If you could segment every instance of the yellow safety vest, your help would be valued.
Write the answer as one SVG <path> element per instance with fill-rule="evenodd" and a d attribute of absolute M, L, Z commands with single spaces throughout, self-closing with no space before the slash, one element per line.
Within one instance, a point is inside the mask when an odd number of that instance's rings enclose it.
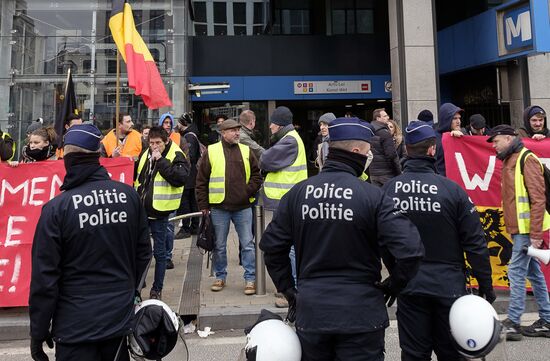
<path fill-rule="evenodd" d="M 15 154 L 16 146 L 15 141 L 13 141 L 12 146 L 12 156 L 6 161 L 11 161 L 13 158 Z M 2 138 L 2 139 L 6 140 L 9 136 L 10 139 L 11 137 L 8 133 L 4 132 L 3 131 Z M 0 161 L 1 163 L 1 159 Z"/>
<path fill-rule="evenodd" d="M 209 204 L 219 204 L 223 202 L 225 198 L 225 168 L 226 164 L 222 141 L 221 141 L 208 146 L 208 155 L 211 168 L 211 172 L 209 182 Z M 248 185 L 250 177 L 250 149 L 248 146 L 239 143 L 238 145 L 240 150 L 243 161 L 245 172 L 245 180 Z M 249 198 L 250 203 L 254 202 L 254 197 Z"/>
<path fill-rule="evenodd" d="M 173 211 L 179 208 L 181 201 L 181 197 L 184 190 L 184 186 L 179 187 L 175 187 L 171 185 L 161 176 L 160 172 L 157 172 L 154 179 L 152 201 L 152 205 L 153 209 L 163 212 L 166 211 Z M 140 185 L 139 176 L 148 158 L 149 151 L 145 151 L 142 155 L 139 161 L 137 172 L 138 176 L 134 183 L 136 191 Z M 165 158 L 171 162 L 175 159 L 177 151 L 183 153 L 179 147 L 172 141 L 170 143 L 170 147 L 165 157 Z"/>
<path fill-rule="evenodd" d="M 303 180 L 307 179 L 307 163 L 305 149 L 302 141 L 298 133 L 294 129 L 285 135 L 281 140 L 288 136 L 293 137 L 296 141 L 298 145 L 298 154 L 294 163 L 278 171 L 268 173 L 264 183 L 264 191 L 267 198 L 275 200 L 279 200 L 296 184 Z"/>
<path fill-rule="evenodd" d="M 523 174 L 521 172 L 520 162 L 523 154 L 528 150 L 524 147 L 520 152 L 516 163 L 515 174 L 515 198 L 517 217 L 518 226 L 520 234 L 526 234 L 530 233 L 530 204 L 527 190 L 525 186 Z M 543 222 L 543 231 L 550 229 L 550 217 L 549 213 L 545 211 Z M 527 155 L 525 159 L 530 156 L 534 156 L 542 167 L 543 165 L 535 154 L 532 153 Z"/>

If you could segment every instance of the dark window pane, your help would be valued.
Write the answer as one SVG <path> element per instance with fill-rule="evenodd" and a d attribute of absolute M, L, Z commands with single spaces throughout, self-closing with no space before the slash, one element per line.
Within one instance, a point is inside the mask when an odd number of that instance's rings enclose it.
<path fill-rule="evenodd" d="M 264 7 L 263 3 L 254 3 L 254 18 L 253 20 L 255 24 L 259 24 L 264 23 Z"/>
<path fill-rule="evenodd" d="M 226 8 L 226 3 L 224 2 L 214 2 L 214 22 L 217 23 L 227 23 L 227 19 L 226 17 L 227 13 Z"/>
<path fill-rule="evenodd" d="M 214 28 L 214 35 L 226 35 L 227 33 L 227 26 L 225 25 L 215 25 Z"/>
<path fill-rule="evenodd" d="M 264 29 L 264 25 L 257 25 L 253 27 L 253 34 L 255 35 L 259 35 L 263 34 Z"/>
<path fill-rule="evenodd" d="M 198 35 L 207 35 L 207 25 L 203 24 L 195 24 L 195 34 Z"/>
<path fill-rule="evenodd" d="M 237 35 L 246 35 L 246 26 L 239 26 L 235 25 L 234 28 L 234 34 Z"/>
<path fill-rule="evenodd" d="M 332 33 L 335 34 L 345 34 L 345 10 L 333 10 L 332 13 Z"/>
<path fill-rule="evenodd" d="M 370 10 L 357 10 L 357 33 L 362 34 L 370 34 L 374 33 L 374 29 L 373 10 L 368 9 Z"/>
<path fill-rule="evenodd" d="M 346 24 L 347 34 L 354 34 L 355 32 L 355 12 L 352 8 L 351 10 L 347 10 L 346 20 Z"/>
<path fill-rule="evenodd" d="M 233 3 L 233 12 L 234 24 L 246 24 L 246 3 Z"/>
<path fill-rule="evenodd" d="M 204 2 L 195 1 L 194 4 L 194 9 L 195 21 L 198 22 L 202 22 L 206 23 L 207 22 L 206 13 L 206 3 Z"/>

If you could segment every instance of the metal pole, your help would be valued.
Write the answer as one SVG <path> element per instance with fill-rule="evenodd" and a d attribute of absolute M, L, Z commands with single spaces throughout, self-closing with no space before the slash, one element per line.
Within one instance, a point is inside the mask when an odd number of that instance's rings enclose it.
<path fill-rule="evenodd" d="M 256 280 L 256 295 L 266 295 L 266 271 L 264 259 L 263 254 L 259 247 L 260 240 L 262 236 L 265 226 L 265 215 L 264 211 L 263 206 L 259 205 L 255 205 L 255 238 Z"/>

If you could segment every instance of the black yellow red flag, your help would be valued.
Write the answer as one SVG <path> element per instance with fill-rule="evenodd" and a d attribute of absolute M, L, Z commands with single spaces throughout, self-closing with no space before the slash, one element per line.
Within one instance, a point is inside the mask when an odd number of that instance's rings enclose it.
<path fill-rule="evenodd" d="M 109 26 L 113 38 L 127 66 L 128 80 L 129 86 L 135 90 L 135 94 L 141 96 L 146 106 L 151 109 L 156 109 L 162 107 L 172 106 L 172 103 L 168 95 L 155 62 L 143 39 L 137 31 L 135 25 L 131 7 L 125 0 L 113 0 L 111 16 L 109 20 Z"/>

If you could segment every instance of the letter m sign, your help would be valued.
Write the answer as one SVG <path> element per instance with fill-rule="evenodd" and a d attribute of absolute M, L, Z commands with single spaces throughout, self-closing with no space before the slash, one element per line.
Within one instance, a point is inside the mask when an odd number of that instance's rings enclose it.
<path fill-rule="evenodd" d="M 524 7 L 514 9 L 505 13 L 503 17 L 504 27 L 504 38 L 505 46 L 508 51 L 513 51 L 532 46 L 533 42 L 532 35 L 530 11 L 529 6 L 522 6 Z"/>

